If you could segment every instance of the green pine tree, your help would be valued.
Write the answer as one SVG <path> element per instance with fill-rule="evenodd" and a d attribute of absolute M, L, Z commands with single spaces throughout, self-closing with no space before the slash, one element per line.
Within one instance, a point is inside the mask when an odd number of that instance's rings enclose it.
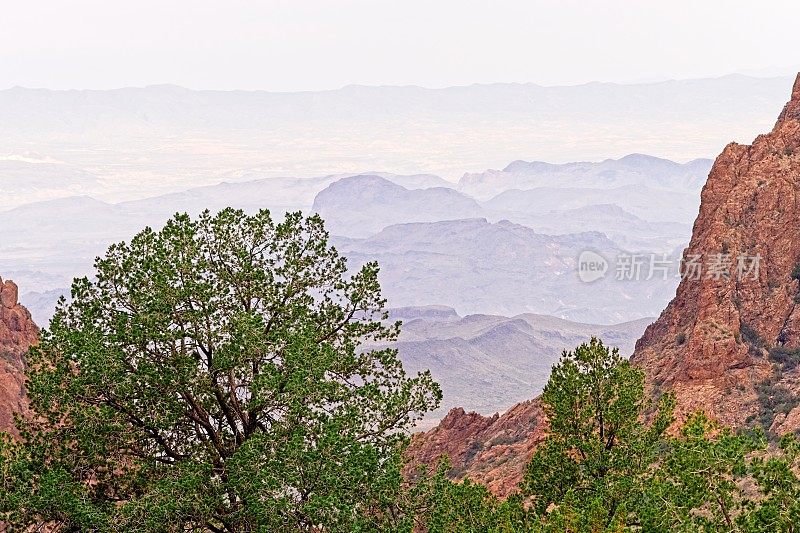
<path fill-rule="evenodd" d="M 666 431 L 672 421 L 673 397 L 664 395 L 655 410 L 645 393 L 643 372 L 620 357 L 617 349 L 610 350 L 599 340 L 594 338 L 570 352 L 565 352 L 553 371 L 541 397 L 549 422 L 549 435 L 534 455 L 527 468 L 521 487 L 523 493 L 531 499 L 534 510 L 549 522 L 569 531 L 616 531 L 637 520 L 635 511 L 647 481 L 649 469 L 656 460 Z M 648 416 L 652 419 L 648 424 L 644 421 Z"/>
<path fill-rule="evenodd" d="M 114 244 L 96 263 L 96 278 L 74 280 L 71 304 L 61 303 L 39 346 L 31 352 L 28 388 L 34 418 L 18 421 L 24 442 L 4 441 L 0 455 L 2 522 L 19 529 L 44 524 L 61 531 L 338 531 L 380 531 L 413 526 L 399 505 L 402 486 L 400 454 L 407 429 L 425 412 L 437 407 L 441 392 L 428 373 L 407 377 L 394 349 L 375 348 L 397 339 L 400 323 L 388 323 L 374 262 L 348 277 L 345 260 L 329 244 L 321 219 L 296 213 L 275 224 L 266 210 L 252 216 L 228 208 L 215 216 L 205 212 L 197 219 L 178 214 L 160 231 L 145 229 L 128 243 Z"/>

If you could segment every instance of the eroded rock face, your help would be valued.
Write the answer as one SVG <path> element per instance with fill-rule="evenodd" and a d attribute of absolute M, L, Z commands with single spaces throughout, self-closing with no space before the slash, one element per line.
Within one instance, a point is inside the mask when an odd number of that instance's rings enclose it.
<path fill-rule="evenodd" d="M 14 412 L 25 412 L 27 408 L 24 381 L 24 370 L 25 366 L 24 357 L 30 346 L 36 342 L 38 338 L 39 330 L 33 322 L 27 309 L 18 303 L 18 288 L 13 282 L 0 280 L 0 431 L 8 431 L 15 433 L 13 418 Z"/>
<path fill-rule="evenodd" d="M 526 465 L 545 435 L 546 421 L 538 400 L 531 400 L 516 405 L 501 415 L 496 414 L 491 417 L 486 417 L 476 413 L 467 413 L 461 408 L 453 408 L 437 427 L 425 433 L 415 434 L 407 451 L 410 464 L 407 474 L 413 476 L 414 467 L 420 464 L 435 465 L 441 456 L 448 455 L 452 467 L 450 474 L 455 479 L 468 478 L 484 484 L 496 495 L 504 497 L 513 492 L 522 479 Z"/>
<path fill-rule="evenodd" d="M 790 99 L 771 132 L 757 137 L 751 145 L 729 144 L 715 162 L 702 193 L 700 210 L 690 244 L 684 254 L 685 261 L 699 258 L 704 270 L 699 280 L 686 274 L 672 302 L 638 342 L 632 361 L 646 370 L 649 385 L 655 390 L 675 390 L 680 418 L 700 408 L 727 425 L 741 426 L 758 422 L 779 433 L 800 428 L 799 385 L 800 338 L 800 293 L 798 285 L 800 258 L 800 74 Z M 709 269 L 723 254 L 730 260 L 730 276 L 715 276 Z M 745 273 L 758 257 L 758 273 Z M 740 258 L 744 258 L 743 273 L 737 269 Z"/>

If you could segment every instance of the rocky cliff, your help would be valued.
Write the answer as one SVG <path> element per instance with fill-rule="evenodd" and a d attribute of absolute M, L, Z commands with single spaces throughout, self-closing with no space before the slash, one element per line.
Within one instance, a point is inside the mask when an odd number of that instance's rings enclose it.
<path fill-rule="evenodd" d="M 496 414 L 491 417 L 486 417 L 476 413 L 467 413 L 461 408 L 453 408 L 437 427 L 425 433 L 415 434 L 407 452 L 411 465 L 408 472 L 412 474 L 417 464 L 434 465 L 443 454 L 449 457 L 452 467 L 450 473 L 454 479 L 469 478 L 484 484 L 494 493 L 500 496 L 506 496 L 515 490 L 523 475 L 526 464 L 545 435 L 546 421 L 538 400 L 531 400 L 516 405 L 501 415 Z"/>
<path fill-rule="evenodd" d="M 39 332 L 27 309 L 18 303 L 18 287 L 11 281 L 0 279 L 0 431 L 9 431 L 14 432 L 13 417 L 14 412 L 24 412 L 27 408 L 24 383 L 24 356 L 31 345 L 37 341 Z"/>
<path fill-rule="evenodd" d="M 800 408 L 798 400 L 800 364 L 800 197 L 800 74 L 794 86 L 792 96 L 771 132 L 757 137 L 751 145 L 729 144 L 715 161 L 701 196 L 701 205 L 689 246 L 684 253 L 684 275 L 674 299 L 638 342 L 631 361 L 645 369 L 653 390 L 673 389 L 677 396 L 679 417 L 700 408 L 724 423 L 739 426 L 758 423 L 777 433 L 800 428 Z"/>

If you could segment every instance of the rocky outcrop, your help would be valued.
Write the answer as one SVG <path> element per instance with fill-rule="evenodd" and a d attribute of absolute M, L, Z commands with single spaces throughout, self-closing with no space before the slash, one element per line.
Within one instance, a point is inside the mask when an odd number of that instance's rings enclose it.
<path fill-rule="evenodd" d="M 729 144 L 715 162 L 701 196 L 701 205 L 690 244 L 684 254 L 684 276 L 671 303 L 638 342 L 632 361 L 645 370 L 652 389 L 676 391 L 679 418 L 700 408 L 723 423 L 736 426 L 758 423 L 777 432 L 800 429 L 800 291 L 800 75 L 789 101 L 771 132 L 757 137 L 751 145 Z"/>
<path fill-rule="evenodd" d="M 410 465 L 407 473 L 412 476 L 418 464 L 435 465 L 440 457 L 447 455 L 451 463 L 450 476 L 455 479 L 469 478 L 485 485 L 494 493 L 504 497 L 514 491 L 521 480 L 527 463 L 545 434 L 546 420 L 538 400 L 531 400 L 516 405 L 502 415 L 496 414 L 488 418 L 476 413 L 467 413 L 461 408 L 453 408 L 437 427 L 427 432 L 414 435 L 407 452 Z"/>
<path fill-rule="evenodd" d="M 15 432 L 13 421 L 14 413 L 23 412 L 27 410 L 24 381 L 24 370 L 25 364 L 24 357 L 30 346 L 36 342 L 38 338 L 39 330 L 33 322 L 27 309 L 18 303 L 18 288 L 12 281 L 0 279 L 0 431 L 6 431 Z"/>

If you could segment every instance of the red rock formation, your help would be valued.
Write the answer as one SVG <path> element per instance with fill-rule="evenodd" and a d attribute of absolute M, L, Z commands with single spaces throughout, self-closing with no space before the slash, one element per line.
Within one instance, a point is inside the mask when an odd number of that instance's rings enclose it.
<path fill-rule="evenodd" d="M 10 431 L 14 434 L 13 413 L 18 412 L 25 412 L 27 408 L 24 383 L 24 356 L 31 345 L 37 341 L 39 330 L 33 322 L 27 309 L 18 303 L 18 287 L 11 281 L 4 282 L 0 278 L 0 431 Z"/>
<path fill-rule="evenodd" d="M 705 269 L 699 280 L 687 275 L 682 281 L 672 302 L 638 342 L 632 361 L 645 369 L 652 388 L 674 390 L 677 396 L 679 416 L 700 408 L 726 424 L 741 426 L 758 419 L 772 418 L 773 430 L 783 431 L 800 427 L 800 406 L 771 418 L 763 391 L 769 395 L 780 389 L 790 396 L 798 393 L 798 369 L 789 364 L 780 364 L 775 349 L 782 349 L 791 360 L 793 350 L 800 348 L 800 301 L 796 268 L 800 263 L 800 74 L 790 99 L 771 132 L 757 137 L 751 145 L 729 144 L 715 162 L 702 193 L 700 211 L 685 258 L 698 258 Z M 728 255 L 731 262 L 730 276 L 715 277 L 708 269 L 719 258 L 719 254 Z M 757 275 L 738 275 L 737 266 L 740 257 L 744 257 L 745 267 L 753 265 L 753 257 L 760 257 Z"/>
<path fill-rule="evenodd" d="M 502 415 L 487 417 L 474 413 L 467 413 L 461 408 L 453 408 L 437 427 L 425 433 L 415 434 L 406 454 L 411 464 L 411 472 L 416 464 L 435 465 L 440 456 L 447 455 L 451 462 L 451 474 L 454 479 L 462 479 L 466 477 L 484 484 L 494 493 L 503 497 L 513 492 L 523 475 L 526 465 L 545 433 L 546 421 L 538 400 L 530 400 L 516 405 Z"/>

